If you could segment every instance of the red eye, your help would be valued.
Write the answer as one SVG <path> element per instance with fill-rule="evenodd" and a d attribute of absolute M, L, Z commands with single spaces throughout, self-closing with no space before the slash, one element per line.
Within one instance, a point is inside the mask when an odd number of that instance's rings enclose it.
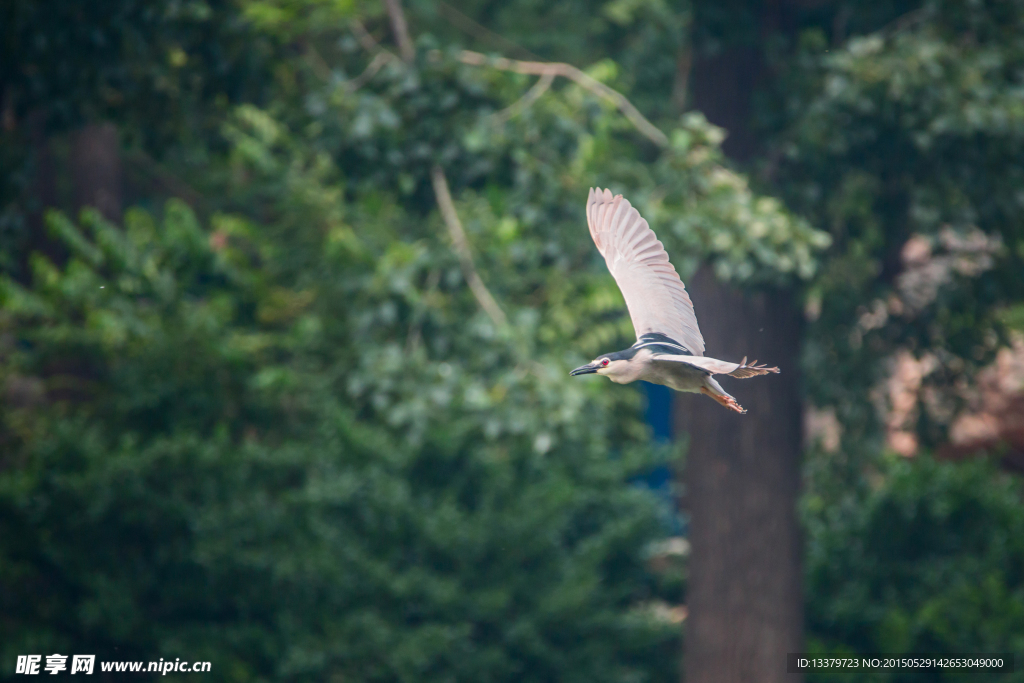
<path fill-rule="evenodd" d="M 604 359 L 601 364 L 603 366 L 601 367 L 606 367 L 609 365 L 610 361 L 609 359 Z"/>

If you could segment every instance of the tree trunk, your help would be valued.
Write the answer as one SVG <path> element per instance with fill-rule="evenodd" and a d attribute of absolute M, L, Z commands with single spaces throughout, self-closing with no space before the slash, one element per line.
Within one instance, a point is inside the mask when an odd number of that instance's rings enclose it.
<path fill-rule="evenodd" d="M 110 222 L 120 223 L 122 211 L 122 170 L 117 131 L 112 123 L 86 125 L 75 134 L 71 155 L 71 168 L 74 191 L 75 208 L 94 207 Z"/>
<path fill-rule="evenodd" d="M 24 123 L 31 146 L 31 181 L 28 188 L 27 205 L 27 234 L 17 235 L 12 245 L 5 245 L 10 251 L 7 256 L 13 262 L 15 277 L 25 285 L 30 281 L 29 259 L 31 253 L 42 252 L 55 262 L 63 262 L 64 252 L 47 235 L 45 223 L 45 212 L 58 203 L 57 180 L 57 165 L 45 126 L 45 114 L 39 109 L 27 116 Z"/>
<path fill-rule="evenodd" d="M 726 155 L 737 161 L 748 161 L 757 152 L 757 141 L 750 124 L 752 95 L 763 73 L 763 64 L 759 50 L 755 47 L 744 46 L 733 48 L 711 57 L 695 61 L 692 70 L 692 105 L 695 110 L 701 111 L 710 122 L 725 129 L 728 134 L 721 147 Z"/>
<path fill-rule="evenodd" d="M 32 253 L 43 253 L 54 263 L 63 264 L 68 254 L 60 242 L 51 238 L 47 231 L 45 217 L 48 210 L 55 208 L 68 210 L 69 199 L 75 212 L 84 207 L 95 207 L 107 219 L 116 223 L 121 222 L 123 201 L 123 175 L 117 130 L 113 124 L 90 124 L 74 132 L 66 167 L 54 152 L 44 110 L 37 110 L 27 116 L 24 123 L 32 146 L 31 179 L 27 195 L 27 235 L 19 236 L 7 256 L 13 264 L 12 272 L 19 281 L 29 283 L 29 260 Z M 57 190 L 70 175 L 71 197 Z"/>
<path fill-rule="evenodd" d="M 689 435 L 684 506 L 689 513 L 691 546 L 684 665 L 687 683 L 799 682 L 797 674 L 786 674 L 786 653 L 801 650 L 803 623 L 800 532 L 796 515 L 801 444 L 801 408 L 799 385 L 800 318 L 790 293 L 770 290 L 748 295 L 725 287 L 706 268 L 688 283 L 711 356 L 737 361 L 744 356 L 781 367 L 781 374 L 740 380 L 726 377 L 721 383 L 749 412 L 745 415 L 734 414 L 703 395 L 681 395 L 676 403 L 676 424 Z"/>
<path fill-rule="evenodd" d="M 688 283 L 710 356 L 737 361 L 744 356 L 781 368 L 781 374 L 741 380 L 726 377 L 721 383 L 749 412 L 744 416 L 728 411 L 703 395 L 679 395 L 674 408 L 678 430 L 689 435 L 683 506 L 689 514 L 691 547 L 684 648 L 684 677 L 687 683 L 801 682 L 800 674 L 786 674 L 786 653 L 801 651 L 803 641 L 802 547 L 796 511 L 800 477 L 802 407 L 800 398 L 799 357 L 802 318 L 793 292 L 771 289 L 742 293 L 717 282 L 707 267 Z M 757 154 L 757 141 L 751 123 L 752 91 L 769 76 L 759 46 L 735 44 L 712 56 L 694 60 L 691 105 L 729 133 L 722 149 L 733 159 L 746 162 Z M 764 42 L 767 33 L 785 30 L 781 2 L 767 0 L 752 12 L 759 17 Z"/>

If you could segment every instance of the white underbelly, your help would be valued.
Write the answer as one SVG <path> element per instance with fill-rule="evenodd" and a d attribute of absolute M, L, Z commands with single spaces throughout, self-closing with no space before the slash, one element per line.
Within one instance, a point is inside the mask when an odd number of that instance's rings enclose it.
<path fill-rule="evenodd" d="M 642 379 L 654 383 L 664 385 L 681 392 L 698 393 L 703 386 L 707 374 L 703 371 L 683 363 L 670 365 L 666 363 L 654 363 Z"/>

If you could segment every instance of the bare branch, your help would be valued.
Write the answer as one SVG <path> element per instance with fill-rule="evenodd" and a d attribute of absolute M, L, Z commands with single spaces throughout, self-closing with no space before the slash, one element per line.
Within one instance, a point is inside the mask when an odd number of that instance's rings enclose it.
<path fill-rule="evenodd" d="M 673 108 L 676 113 L 682 113 L 685 109 L 689 80 L 692 68 L 692 47 L 688 44 L 680 49 L 677 55 L 677 61 L 671 97 Z"/>
<path fill-rule="evenodd" d="M 438 2 L 437 7 L 439 14 L 446 18 L 450 24 L 479 40 L 493 44 L 498 49 L 505 52 L 511 51 L 523 58 L 537 60 L 542 59 L 527 49 L 499 34 L 488 29 L 446 2 Z"/>
<path fill-rule="evenodd" d="M 550 73 L 546 73 L 518 100 L 506 108 L 494 114 L 494 121 L 497 123 L 504 123 L 528 108 L 548 90 L 553 82 L 556 74 Z"/>
<path fill-rule="evenodd" d="M 413 316 L 413 321 L 407 336 L 406 347 L 406 353 L 410 355 L 414 354 L 419 347 L 422 340 L 422 325 L 428 304 L 426 300 L 434 295 L 440 281 L 441 271 L 436 268 L 430 271 L 425 284 L 424 291 L 420 299 L 417 303 Z"/>
<path fill-rule="evenodd" d="M 351 27 L 360 45 L 368 52 L 375 56 L 359 76 L 344 83 L 343 86 L 350 92 L 354 92 L 364 86 L 379 72 L 382 67 L 391 62 L 403 63 L 395 54 L 381 47 L 375 38 L 370 34 L 359 20 L 352 20 Z"/>
<path fill-rule="evenodd" d="M 439 165 L 434 165 L 431 174 L 435 196 L 443 219 L 447 227 L 455 249 L 459 257 L 463 274 L 475 298 L 498 328 L 507 326 L 507 318 L 477 273 L 467 238 L 455 208 L 444 171 Z"/>
<path fill-rule="evenodd" d="M 304 48 L 306 60 L 313 70 L 317 77 L 325 81 L 330 79 L 332 72 L 330 67 L 313 44 L 303 41 L 302 46 Z"/>
<path fill-rule="evenodd" d="M 595 79 L 572 65 L 563 63 L 520 61 L 501 57 L 492 58 L 477 52 L 463 50 L 460 54 L 460 60 L 464 63 L 477 66 L 489 66 L 500 70 L 526 74 L 562 76 L 573 81 L 590 92 L 614 104 L 634 125 L 643 135 L 660 147 L 669 147 L 669 141 L 666 135 L 643 116 L 629 101 L 625 96 Z"/>
<path fill-rule="evenodd" d="M 360 44 L 366 52 L 374 53 L 380 50 L 387 52 L 380 47 L 378 41 L 369 33 L 364 25 L 357 19 L 352 19 L 350 24 Z"/>
<path fill-rule="evenodd" d="M 359 76 L 349 80 L 344 83 L 344 87 L 350 92 L 354 92 L 363 86 L 373 78 L 380 70 L 385 65 L 393 60 L 398 59 L 392 54 L 385 51 L 380 51 Z"/>
<path fill-rule="evenodd" d="M 155 185 L 159 190 L 181 199 L 195 209 L 204 211 L 208 210 L 203 195 L 183 180 L 170 172 L 146 153 L 135 151 L 126 154 L 125 160 L 132 173 L 139 177 L 145 177 Z"/>
<path fill-rule="evenodd" d="M 399 52 L 403 60 L 407 63 L 413 62 L 415 54 L 414 48 L 410 38 L 404 13 L 399 0 L 384 0 L 385 5 L 390 19 L 394 36 L 399 48 Z"/>
<path fill-rule="evenodd" d="M 666 135 L 649 121 L 624 95 L 598 81 L 572 65 L 566 63 L 523 61 L 499 57 L 491 58 L 479 52 L 463 50 L 458 57 L 463 63 L 476 66 L 490 66 L 500 70 L 539 76 L 543 77 L 522 98 L 505 109 L 495 114 L 497 120 L 508 120 L 530 106 L 549 89 L 555 77 L 560 76 L 567 78 L 594 94 L 614 104 L 644 136 L 660 147 L 669 147 L 669 141 Z M 377 73 L 384 64 L 397 58 L 394 54 L 382 48 L 357 19 L 351 25 L 361 45 L 369 52 L 376 53 L 374 59 L 359 77 L 350 81 L 348 86 L 352 90 L 358 89 Z M 398 0 L 384 0 L 389 4 Z M 401 16 L 401 7 L 396 5 Z"/>

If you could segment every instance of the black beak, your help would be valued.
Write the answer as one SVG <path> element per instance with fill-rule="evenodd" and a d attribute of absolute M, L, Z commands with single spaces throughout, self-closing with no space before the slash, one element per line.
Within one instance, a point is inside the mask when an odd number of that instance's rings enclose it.
<path fill-rule="evenodd" d="M 577 368 L 570 372 L 570 376 L 576 376 L 596 373 L 599 366 L 594 363 L 590 363 L 583 366 Z"/>

